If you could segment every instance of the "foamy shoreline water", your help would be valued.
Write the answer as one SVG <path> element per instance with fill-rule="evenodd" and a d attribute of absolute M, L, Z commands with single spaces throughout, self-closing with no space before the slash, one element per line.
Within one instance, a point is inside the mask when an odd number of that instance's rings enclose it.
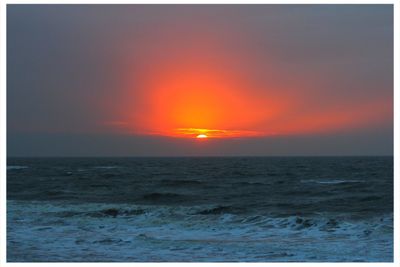
<path fill-rule="evenodd" d="M 231 261 L 266 262 L 308 261 L 347 262 L 359 261 L 388 262 L 393 261 L 393 248 L 392 169 L 392 158 L 300 158 L 284 159 L 280 158 L 204 159 L 100 159 L 15 160 L 12 166 L 27 166 L 28 168 L 8 170 L 7 231 L 7 260 L 11 262 L 24 261 L 125 261 L 193 261 L 198 262 Z"/>

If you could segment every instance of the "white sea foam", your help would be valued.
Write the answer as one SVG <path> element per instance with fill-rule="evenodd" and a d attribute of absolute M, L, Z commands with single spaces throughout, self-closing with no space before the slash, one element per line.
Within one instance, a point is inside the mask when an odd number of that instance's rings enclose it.
<path fill-rule="evenodd" d="M 312 180 L 301 180 L 302 183 L 310 183 L 327 184 L 334 184 L 351 183 L 361 183 L 365 181 L 361 180 L 341 180 L 337 179 L 333 180 L 316 180 L 310 179 Z"/>
<path fill-rule="evenodd" d="M 8 201 L 8 260 L 51 261 L 130 261 L 351 261 L 355 260 L 384 261 L 391 261 L 393 223 L 392 214 L 357 221 L 331 214 L 322 214 L 311 217 L 290 216 L 286 217 L 273 217 L 266 215 L 249 216 L 225 213 L 206 215 L 198 214 L 199 211 L 213 208 L 209 206 L 181 207 L 120 204 L 103 204 L 99 203 L 73 204 L 41 202 Z M 115 217 L 111 215 L 110 210 L 119 211 Z M 140 210 L 143 212 L 131 212 Z"/>

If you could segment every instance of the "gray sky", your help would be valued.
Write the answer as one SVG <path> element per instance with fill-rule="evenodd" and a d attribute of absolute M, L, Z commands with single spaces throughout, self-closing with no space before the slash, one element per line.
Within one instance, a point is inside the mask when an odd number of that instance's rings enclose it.
<path fill-rule="evenodd" d="M 294 155 L 393 155 L 393 9 L 390 5 L 9 5 L 7 10 L 7 156 L 177 156 Z M 239 136 L 235 138 L 209 138 L 205 142 L 172 134 L 175 128 L 197 128 L 220 129 L 239 133 L 256 132 L 257 136 Z"/>

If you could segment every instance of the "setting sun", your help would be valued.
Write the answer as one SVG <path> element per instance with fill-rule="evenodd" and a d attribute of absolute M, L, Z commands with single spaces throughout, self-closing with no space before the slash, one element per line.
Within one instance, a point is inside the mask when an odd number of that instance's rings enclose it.
<path fill-rule="evenodd" d="M 0 83 L 0 91 L 4 93 L 2 115 L 7 122 L 1 129 L 8 137 L 3 139 L 2 181 L 5 205 L 0 204 L 0 214 L 6 214 L 7 232 L 0 236 L 0 242 L 7 250 L 3 262 L 150 262 L 225 263 L 326 262 L 399 262 L 398 229 L 394 229 L 396 213 L 395 169 L 396 137 L 396 90 L 394 64 L 400 61 L 394 45 L 396 12 L 400 7 L 391 0 L 370 4 L 319 3 L 314 5 L 295 3 L 226 3 L 217 5 L 208 1 L 175 4 L 143 3 L 96 5 L 46 5 L 16 4 L 11 0 L 5 1 L 10 3 L 1 14 L 7 21 L 4 56 L 7 83 Z"/>

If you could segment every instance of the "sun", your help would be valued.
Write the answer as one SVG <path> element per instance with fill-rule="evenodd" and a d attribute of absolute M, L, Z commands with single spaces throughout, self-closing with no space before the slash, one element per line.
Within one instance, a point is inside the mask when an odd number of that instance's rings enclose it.
<path fill-rule="evenodd" d="M 196 138 L 203 139 L 208 138 L 207 135 L 203 134 L 200 134 L 196 136 Z"/>

